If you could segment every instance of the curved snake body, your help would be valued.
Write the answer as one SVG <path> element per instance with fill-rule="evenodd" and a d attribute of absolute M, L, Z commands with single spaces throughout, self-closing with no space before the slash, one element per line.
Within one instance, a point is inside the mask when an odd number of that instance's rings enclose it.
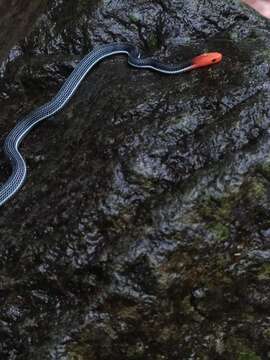
<path fill-rule="evenodd" d="M 33 111 L 24 118 L 11 130 L 6 139 L 4 145 L 4 152 L 9 159 L 12 167 L 12 173 L 5 183 L 0 188 L 0 207 L 17 192 L 25 181 L 27 169 L 26 164 L 19 150 L 19 145 L 32 128 L 43 120 L 53 115 L 64 107 L 70 99 L 88 72 L 100 61 L 108 57 L 118 54 L 126 54 L 128 57 L 128 63 L 132 66 L 138 68 L 145 68 L 150 69 L 167 74 L 180 74 L 191 70 L 197 67 L 206 66 L 221 60 L 219 53 L 213 53 L 200 55 L 185 65 L 171 65 L 163 64 L 151 58 L 140 58 L 139 54 L 134 45 L 118 43 L 114 43 L 98 47 L 91 52 L 82 59 L 72 72 L 64 83 L 55 97 L 50 101 Z"/>

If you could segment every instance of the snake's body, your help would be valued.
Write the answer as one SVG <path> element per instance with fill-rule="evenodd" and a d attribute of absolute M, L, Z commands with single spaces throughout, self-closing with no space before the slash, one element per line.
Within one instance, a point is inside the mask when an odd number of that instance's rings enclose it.
<path fill-rule="evenodd" d="M 128 63 L 133 66 L 139 68 L 146 68 L 167 74 L 179 74 L 190 70 L 196 67 L 190 63 L 183 65 L 165 65 L 151 58 L 147 58 L 141 59 L 138 52 L 134 46 L 129 44 L 115 43 L 102 46 L 92 51 L 82 59 L 69 76 L 57 94 L 53 99 L 32 112 L 24 118 L 11 130 L 6 139 L 4 145 L 4 152 L 9 159 L 12 167 L 12 172 L 9 178 L 0 188 L 0 207 L 17 192 L 24 182 L 27 170 L 25 161 L 19 151 L 19 145 L 33 127 L 43 120 L 53 115 L 64 107 L 68 102 L 86 75 L 99 61 L 116 54 L 126 54 L 128 57 Z"/>

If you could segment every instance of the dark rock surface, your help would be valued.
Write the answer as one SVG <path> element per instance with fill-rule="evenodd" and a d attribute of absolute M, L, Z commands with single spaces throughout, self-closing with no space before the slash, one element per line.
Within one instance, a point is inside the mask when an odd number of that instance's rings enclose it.
<path fill-rule="evenodd" d="M 62 112 L 33 131 L 21 146 L 29 167 L 27 182 L 21 191 L 0 210 L 0 358 L 4 360 L 44 359 L 79 360 L 194 360 L 262 360 L 270 358 L 270 144 L 269 137 L 270 113 L 270 24 L 236 1 L 214 0 L 99 1 L 83 0 L 29 2 L 24 8 L 18 0 L 1 12 L 1 22 L 0 137 L 1 143 L 19 118 L 52 97 L 81 57 L 96 45 L 116 41 L 131 41 L 146 53 L 170 62 L 180 62 L 204 51 L 223 51 L 223 64 L 180 76 L 170 77 L 128 67 L 124 58 L 118 57 L 99 64 L 83 83 L 73 100 Z M 1 151 L 0 156 L 0 182 L 4 182 L 11 170 Z"/>

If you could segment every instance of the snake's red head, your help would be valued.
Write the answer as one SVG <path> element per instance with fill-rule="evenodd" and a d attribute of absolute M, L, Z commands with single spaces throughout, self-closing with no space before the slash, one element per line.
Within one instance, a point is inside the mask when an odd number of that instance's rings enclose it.
<path fill-rule="evenodd" d="M 192 61 L 193 68 L 196 68 L 203 67 L 215 64 L 221 62 L 222 58 L 222 54 L 217 52 L 212 52 L 210 53 L 204 53 L 200 55 L 193 58 Z"/>

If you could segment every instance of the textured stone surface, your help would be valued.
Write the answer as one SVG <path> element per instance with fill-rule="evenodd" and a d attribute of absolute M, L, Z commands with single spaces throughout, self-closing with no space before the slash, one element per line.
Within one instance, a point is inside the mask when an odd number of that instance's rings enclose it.
<path fill-rule="evenodd" d="M 170 77 L 128 67 L 124 58 L 118 57 L 99 64 L 85 80 L 71 103 L 60 113 L 34 130 L 21 146 L 29 167 L 27 182 L 15 198 L 0 209 L 0 359 L 135 360 L 180 360 L 203 359 L 262 360 L 270 358 L 270 210 L 270 146 L 269 135 L 270 113 L 270 27 L 268 22 L 238 3 L 218 0 L 168 1 L 89 1 L 54 1 L 42 2 L 44 8 L 31 5 L 22 9 L 19 1 L 5 13 L 5 28 L 14 32 L 2 56 L 0 87 L 0 138 L 1 142 L 21 116 L 52 97 L 81 57 L 95 46 L 113 41 L 129 41 L 140 47 L 143 53 L 171 62 L 180 62 L 204 51 L 223 51 L 223 64 L 180 76 Z M 36 14 L 27 29 L 21 26 L 15 32 L 11 15 L 18 12 L 22 15 Z M 10 171 L 8 163 L 0 152 L 0 182 L 4 182 Z"/>

